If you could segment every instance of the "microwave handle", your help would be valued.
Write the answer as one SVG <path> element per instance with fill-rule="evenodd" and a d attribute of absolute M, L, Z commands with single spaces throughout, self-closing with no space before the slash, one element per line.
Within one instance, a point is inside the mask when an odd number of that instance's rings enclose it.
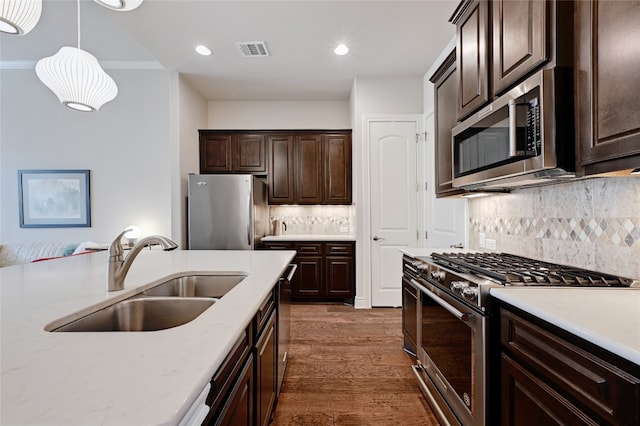
<path fill-rule="evenodd" d="M 512 158 L 518 156 L 517 147 L 517 106 L 515 100 L 511 99 L 508 104 L 508 112 L 509 134 L 509 157 Z"/>

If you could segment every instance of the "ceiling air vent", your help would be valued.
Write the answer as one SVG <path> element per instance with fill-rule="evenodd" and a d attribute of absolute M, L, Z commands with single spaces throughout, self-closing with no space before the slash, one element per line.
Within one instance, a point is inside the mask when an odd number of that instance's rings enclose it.
<path fill-rule="evenodd" d="M 255 42 L 238 42 L 236 43 L 242 55 L 246 57 L 259 57 L 270 56 L 266 46 L 265 42 L 261 41 Z"/>

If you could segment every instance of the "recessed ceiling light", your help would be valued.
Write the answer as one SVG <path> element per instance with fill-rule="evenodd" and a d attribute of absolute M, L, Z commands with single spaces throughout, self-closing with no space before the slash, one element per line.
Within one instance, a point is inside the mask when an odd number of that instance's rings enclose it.
<path fill-rule="evenodd" d="M 334 49 L 335 54 L 340 55 L 345 55 L 349 52 L 349 48 L 344 44 L 340 44 Z"/>
<path fill-rule="evenodd" d="M 207 56 L 211 55 L 212 51 L 207 47 L 203 45 L 197 45 L 195 49 L 197 53 L 201 54 L 199 55 Z"/>

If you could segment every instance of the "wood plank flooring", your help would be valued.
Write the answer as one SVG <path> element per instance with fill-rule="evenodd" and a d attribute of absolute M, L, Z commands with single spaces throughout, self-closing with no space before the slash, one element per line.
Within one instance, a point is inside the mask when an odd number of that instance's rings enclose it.
<path fill-rule="evenodd" d="M 434 425 L 438 424 L 422 395 L 410 368 L 412 360 L 402 349 L 401 308 L 355 309 L 349 306 L 337 304 L 293 304 L 291 308 L 291 344 L 287 371 L 272 425 L 278 426 L 295 425 L 316 425 L 320 426 L 339 425 Z"/>

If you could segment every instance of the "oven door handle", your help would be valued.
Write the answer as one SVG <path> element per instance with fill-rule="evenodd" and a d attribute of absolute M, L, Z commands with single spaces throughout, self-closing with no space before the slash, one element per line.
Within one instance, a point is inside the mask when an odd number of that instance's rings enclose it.
<path fill-rule="evenodd" d="M 413 279 L 410 279 L 411 283 L 417 287 L 420 291 L 424 293 L 446 310 L 457 318 L 462 321 L 468 321 L 471 314 L 467 313 L 463 313 L 428 289 Z"/>

